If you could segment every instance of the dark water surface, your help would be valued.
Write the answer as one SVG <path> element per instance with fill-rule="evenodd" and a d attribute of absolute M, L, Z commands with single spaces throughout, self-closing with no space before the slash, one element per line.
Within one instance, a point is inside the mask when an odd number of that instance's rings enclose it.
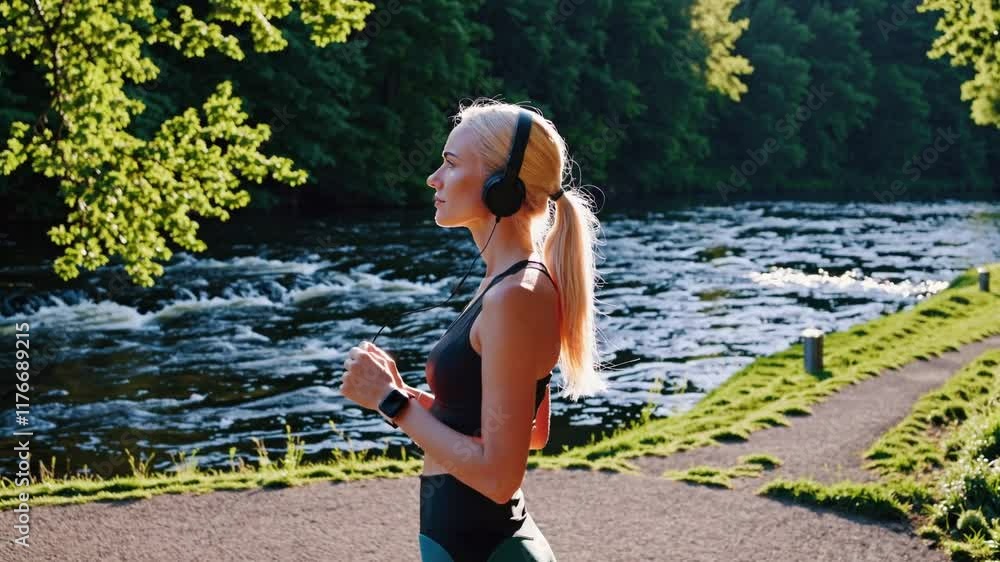
<path fill-rule="evenodd" d="M 407 383 L 427 390 L 423 374 L 427 353 L 471 298 L 486 269 L 467 230 L 438 228 L 428 210 L 360 219 L 242 221 L 238 224 L 206 225 L 206 254 L 176 253 L 154 288 L 138 289 L 123 282 L 121 267 L 86 273 L 67 285 L 51 273 L 51 259 L 28 258 L 22 250 L 0 270 L 4 294 L 0 333 L 12 343 L 14 321 L 31 323 L 32 346 L 45 368 L 32 379 L 30 422 L 34 460 L 57 458 L 57 474 L 87 465 L 103 474 L 130 472 L 123 450 L 147 457 L 155 451 L 154 470 L 173 468 L 172 453 L 197 451 L 200 466 L 225 467 L 231 445 L 247 460 L 257 462 L 253 436 L 261 439 L 275 459 L 284 453 L 285 423 L 304 440 L 307 461 L 325 460 L 334 449 L 412 446 L 411 440 L 374 413 L 347 402 L 336 392 L 345 352 L 389 324 L 375 343 L 394 355 Z M 794 344 L 805 326 L 837 330 L 908 306 L 940 290 L 962 269 L 999 259 L 1000 204 L 952 201 L 899 204 L 771 202 L 601 214 L 604 243 L 598 263 L 604 285 L 598 291 L 604 362 L 615 365 L 607 394 L 573 403 L 554 394 L 550 452 L 637 419 L 646 401 L 655 404 L 654 418 L 683 411 L 752 360 Z M 399 313 L 439 303 L 449 295 L 473 261 L 478 260 L 456 297 L 445 306 L 395 319 Z M 562 385 L 562 374 L 556 369 L 553 391 Z M 330 428 L 331 419 L 351 444 Z"/>

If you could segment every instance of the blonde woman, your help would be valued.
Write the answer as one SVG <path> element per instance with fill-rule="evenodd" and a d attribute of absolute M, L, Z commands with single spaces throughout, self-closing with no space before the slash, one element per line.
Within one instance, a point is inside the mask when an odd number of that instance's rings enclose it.
<path fill-rule="evenodd" d="M 344 395 L 379 412 L 393 425 L 406 432 L 425 453 L 420 483 L 420 551 L 423 562 L 499 562 L 509 560 L 556 561 L 554 554 L 526 507 L 522 485 L 530 449 L 542 449 L 548 441 L 550 396 L 549 383 L 554 368 L 561 359 L 566 395 L 575 400 L 607 389 L 598 369 L 594 296 L 595 277 L 594 250 L 599 224 L 584 193 L 568 187 L 569 163 L 566 146 L 552 122 L 519 106 L 483 99 L 461 108 L 442 152 L 442 165 L 426 179 L 434 194 L 437 224 L 445 228 L 468 227 L 486 263 L 486 274 L 473 301 L 452 324 L 430 352 L 425 371 L 431 394 L 404 384 L 389 354 L 368 342 L 352 349 L 345 363 Z"/>

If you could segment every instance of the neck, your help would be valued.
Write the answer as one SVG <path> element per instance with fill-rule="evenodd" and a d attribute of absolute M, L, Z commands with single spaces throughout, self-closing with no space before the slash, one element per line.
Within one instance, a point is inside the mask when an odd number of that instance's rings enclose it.
<path fill-rule="evenodd" d="M 480 222 L 470 228 L 477 246 L 481 251 L 489 239 L 488 247 L 481 253 L 486 265 L 486 276 L 490 277 L 498 274 L 518 262 L 536 256 L 530 240 L 530 234 L 525 230 L 521 229 L 512 217 L 503 217 L 497 225 L 495 215 L 490 215 L 489 219 Z M 493 237 L 489 238 L 492 231 Z M 493 231 L 495 225 L 496 231 Z"/>

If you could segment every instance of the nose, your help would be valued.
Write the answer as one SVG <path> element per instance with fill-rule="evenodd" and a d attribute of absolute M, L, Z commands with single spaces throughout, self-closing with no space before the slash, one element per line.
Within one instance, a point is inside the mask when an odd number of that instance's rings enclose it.
<path fill-rule="evenodd" d="M 442 185 L 441 181 L 438 175 L 440 168 L 434 172 L 428 177 L 426 181 L 427 185 L 431 187 L 436 189 L 440 189 Z"/>

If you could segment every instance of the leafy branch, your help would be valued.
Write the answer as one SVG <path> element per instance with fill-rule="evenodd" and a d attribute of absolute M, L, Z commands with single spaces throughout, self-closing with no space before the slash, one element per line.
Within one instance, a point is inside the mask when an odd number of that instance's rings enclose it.
<path fill-rule="evenodd" d="M 97 2 L 86 0 L 16 1 L 0 2 L 0 55 L 12 54 L 32 62 L 44 75 L 51 101 L 32 125 L 23 121 L 12 122 L 5 148 L 0 153 L 0 169 L 8 176 L 28 161 L 34 172 L 59 180 L 60 194 L 71 211 L 64 222 L 48 230 L 51 241 L 66 248 L 53 267 L 64 281 L 78 276 L 80 266 L 92 271 L 119 255 L 133 283 L 151 287 L 164 270 L 161 263 L 172 258 L 166 237 L 187 250 L 202 251 L 207 247 L 196 235 L 199 224 L 191 215 L 229 220 L 229 210 L 247 206 L 251 197 L 239 187 L 244 179 L 261 183 L 268 178 L 295 187 L 303 184 L 309 175 L 287 158 L 262 154 L 259 146 L 270 138 L 271 130 L 267 124 L 250 125 L 230 81 L 219 83 L 199 111 L 191 107 L 164 122 L 152 139 L 145 140 L 127 132 L 134 117 L 145 111 L 145 104 L 125 94 L 126 79 L 137 85 L 157 78 L 160 69 L 142 53 L 142 45 L 168 44 L 190 58 L 203 57 L 210 48 L 238 61 L 245 57 L 238 40 L 216 21 L 249 28 L 257 52 L 281 51 L 287 44 L 274 21 L 289 15 L 297 3 L 303 21 L 312 28 L 311 39 L 318 47 L 345 41 L 352 30 L 361 30 L 374 4 L 356 0 L 263 0 L 212 0 L 206 19 L 198 19 L 189 5 L 176 8 L 178 22 L 157 16 L 151 0 Z"/>

